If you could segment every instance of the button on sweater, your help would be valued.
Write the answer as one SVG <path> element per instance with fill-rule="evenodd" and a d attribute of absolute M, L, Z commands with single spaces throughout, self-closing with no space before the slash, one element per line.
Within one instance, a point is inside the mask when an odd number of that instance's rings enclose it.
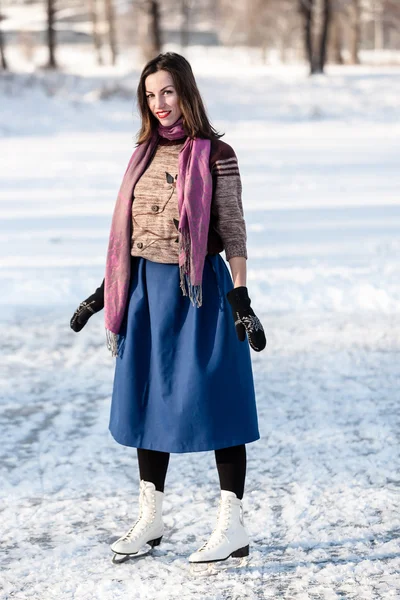
<path fill-rule="evenodd" d="M 141 256 L 155 262 L 168 263 L 178 263 L 179 259 L 178 229 L 179 215 L 176 187 L 179 153 L 186 139 L 170 140 L 162 138 L 159 143 L 147 168 L 135 186 L 132 207 L 132 225 L 131 252 L 132 256 Z M 247 258 L 246 239 L 246 231 L 241 198 L 242 189 L 237 158 L 232 148 L 220 140 L 213 140 L 211 144 L 210 163 L 213 185 L 208 243 L 208 254 L 215 254 L 225 250 L 227 260 L 234 256 L 242 256 Z"/>

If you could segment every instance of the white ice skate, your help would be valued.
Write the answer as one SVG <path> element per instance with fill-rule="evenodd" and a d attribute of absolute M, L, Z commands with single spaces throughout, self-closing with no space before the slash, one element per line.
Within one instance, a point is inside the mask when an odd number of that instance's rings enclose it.
<path fill-rule="evenodd" d="M 139 515 L 137 520 L 127 533 L 114 542 L 111 546 L 111 550 L 117 555 L 128 555 L 137 554 L 144 545 L 148 544 L 152 547 L 157 546 L 160 544 L 164 531 L 164 526 L 162 518 L 162 505 L 164 493 L 156 490 L 155 485 L 151 482 L 140 480 L 139 508 Z"/>
<path fill-rule="evenodd" d="M 190 563 L 200 563 L 213 562 L 225 560 L 230 557 L 241 557 L 248 556 L 249 552 L 249 537 L 244 527 L 243 520 L 243 511 L 242 502 L 232 491 L 221 490 L 221 497 L 218 511 L 217 524 L 209 539 L 197 551 L 190 555 L 189 560 Z"/>

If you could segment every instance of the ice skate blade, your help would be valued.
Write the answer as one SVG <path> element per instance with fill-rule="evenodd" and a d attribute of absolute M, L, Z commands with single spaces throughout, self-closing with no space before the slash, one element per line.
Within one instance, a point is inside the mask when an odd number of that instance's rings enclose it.
<path fill-rule="evenodd" d="M 249 545 L 247 545 L 233 552 L 225 558 L 208 560 L 200 561 L 192 561 L 194 562 L 189 561 L 191 565 L 202 564 L 221 562 L 225 561 L 231 557 L 234 558 L 241 558 L 249 556 Z"/>
<path fill-rule="evenodd" d="M 134 557 L 138 557 L 138 554 L 132 555 L 134 554 L 126 555 L 119 555 L 114 553 L 113 557 L 112 558 L 112 563 L 117 565 L 126 562 Z"/>
<path fill-rule="evenodd" d="M 146 545 L 143 546 L 143 551 L 139 551 L 135 553 L 130 553 L 126 554 L 113 551 L 114 555 L 112 559 L 113 564 L 122 564 L 128 560 L 141 557 L 147 555 L 151 549 L 155 547 L 160 545 L 163 536 L 160 537 L 152 540 L 149 540 L 146 544 L 151 547 L 148 549 L 145 548 Z"/>
<path fill-rule="evenodd" d="M 189 571 L 192 577 L 198 578 L 199 577 L 209 577 L 225 574 L 232 574 L 238 571 L 249 568 L 249 557 L 244 557 L 230 561 L 227 560 L 210 562 L 196 563 L 189 563 Z"/>

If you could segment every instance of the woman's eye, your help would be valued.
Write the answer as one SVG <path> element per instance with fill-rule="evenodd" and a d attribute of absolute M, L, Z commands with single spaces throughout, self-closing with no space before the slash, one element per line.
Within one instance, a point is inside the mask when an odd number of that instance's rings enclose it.
<path fill-rule="evenodd" d="M 166 90 L 162 93 L 166 94 L 170 94 L 174 92 L 171 90 Z M 148 99 L 150 99 L 154 97 L 154 94 L 149 94 L 145 97 Z"/>

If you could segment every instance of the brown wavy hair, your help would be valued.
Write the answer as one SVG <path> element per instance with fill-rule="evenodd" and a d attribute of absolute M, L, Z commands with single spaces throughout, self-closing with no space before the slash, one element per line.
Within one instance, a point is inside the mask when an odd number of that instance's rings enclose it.
<path fill-rule="evenodd" d="M 223 134 L 218 133 L 211 124 L 207 116 L 206 110 L 191 67 L 188 61 L 182 56 L 173 52 L 168 52 L 160 54 L 146 64 L 142 71 L 137 90 L 137 102 L 141 117 L 142 124 L 137 136 L 137 143 L 140 144 L 148 140 L 152 135 L 153 131 L 157 129 L 159 122 L 150 110 L 146 96 L 145 81 L 148 76 L 158 71 L 163 70 L 169 72 L 172 77 L 179 99 L 184 129 L 187 135 L 191 138 L 219 139 Z"/>

